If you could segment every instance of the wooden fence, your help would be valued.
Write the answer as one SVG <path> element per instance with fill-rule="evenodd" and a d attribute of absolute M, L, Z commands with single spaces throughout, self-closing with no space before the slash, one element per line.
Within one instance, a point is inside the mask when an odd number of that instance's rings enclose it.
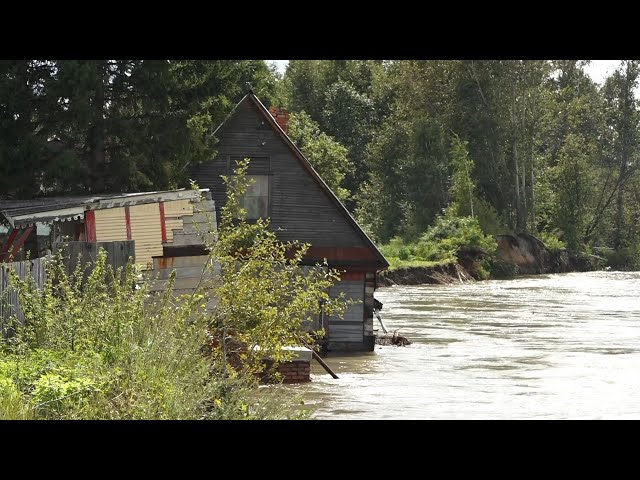
<path fill-rule="evenodd" d="M 32 260 L 10 263 L 0 263 L 0 331 L 6 333 L 6 323 L 10 316 L 15 315 L 20 323 L 24 323 L 24 315 L 20 308 L 18 292 L 9 285 L 9 270 L 13 268 L 20 279 L 26 279 L 29 274 L 35 279 L 38 288 L 43 288 L 46 281 L 46 272 L 45 265 L 50 257 L 43 257 Z M 73 273 L 79 259 L 83 266 L 96 260 L 99 248 L 104 248 L 107 252 L 107 262 L 115 268 L 126 265 L 129 257 L 135 257 L 135 241 L 117 241 L 113 242 L 100 242 L 96 243 L 82 242 L 71 242 L 53 245 L 54 251 L 62 249 L 67 274 Z M 91 269 L 87 267 L 84 271 L 85 277 L 90 273 Z"/>
<path fill-rule="evenodd" d="M 106 250 L 107 256 L 107 262 L 115 268 L 126 266 L 129 257 L 135 258 L 135 241 L 131 240 L 128 241 L 96 242 L 98 243 L 73 241 L 64 243 L 53 243 L 53 251 L 56 252 L 62 248 L 66 269 L 68 274 L 73 273 L 79 259 L 83 266 L 96 260 L 99 249 L 102 248 Z"/>
<path fill-rule="evenodd" d="M 24 315 L 20 308 L 18 295 L 17 291 L 9 285 L 9 270 L 13 268 L 20 279 L 26 279 L 28 275 L 32 275 L 39 289 L 44 287 L 46 276 L 45 264 L 49 257 L 43 257 L 32 260 L 4 264 L 0 264 L 0 319 L 1 331 L 5 331 L 6 321 L 11 315 L 15 315 L 20 323 L 24 323 Z"/>

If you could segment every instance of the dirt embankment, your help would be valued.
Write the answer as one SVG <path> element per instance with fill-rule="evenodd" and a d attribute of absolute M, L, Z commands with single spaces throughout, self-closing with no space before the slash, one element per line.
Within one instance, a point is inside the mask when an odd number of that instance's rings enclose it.
<path fill-rule="evenodd" d="M 605 259 L 597 256 L 583 253 L 575 255 L 570 255 L 565 251 L 549 251 L 541 239 L 529 234 L 522 233 L 515 235 L 500 235 L 496 237 L 499 255 L 503 261 L 512 263 L 517 267 L 515 273 L 524 275 L 529 274 L 559 273 L 577 271 L 591 271 L 603 268 L 605 264 Z"/>

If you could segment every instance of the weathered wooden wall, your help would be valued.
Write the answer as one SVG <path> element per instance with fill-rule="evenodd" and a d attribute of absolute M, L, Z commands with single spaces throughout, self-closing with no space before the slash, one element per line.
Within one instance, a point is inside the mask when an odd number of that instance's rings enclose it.
<path fill-rule="evenodd" d="M 194 211 L 193 203 L 188 200 L 177 200 L 164 203 L 165 221 L 167 238 L 167 242 L 173 242 L 174 231 L 179 231 L 183 230 L 183 217 L 193 215 Z"/>
<path fill-rule="evenodd" d="M 330 288 L 330 296 L 336 298 L 343 294 L 356 302 L 348 308 L 343 318 L 331 317 L 328 318 L 328 331 L 329 349 L 336 349 L 337 346 L 344 347 L 339 349 L 348 349 L 346 344 L 361 344 L 363 340 L 364 330 L 364 308 L 363 304 L 364 296 L 364 280 L 342 280 Z"/>
<path fill-rule="evenodd" d="M 131 240 L 125 241 L 101 242 L 79 242 L 53 243 L 53 251 L 56 252 L 62 249 L 65 263 L 65 267 L 68 274 L 72 273 L 76 267 L 79 260 L 83 266 L 90 262 L 95 262 L 99 249 L 104 248 L 107 254 L 107 262 L 115 268 L 126 266 L 129 256 L 135 258 L 135 241 Z"/>
<path fill-rule="evenodd" d="M 100 242 L 111 241 L 132 240 L 136 242 L 135 261 L 146 269 L 151 269 L 153 264 L 153 257 L 163 256 L 163 245 L 170 245 L 201 244 L 205 242 L 195 233 L 201 233 L 207 229 L 207 217 L 205 212 L 211 212 L 213 217 L 214 206 L 212 201 L 208 200 L 209 194 L 205 192 L 205 199 L 201 202 L 184 199 L 135 205 L 126 207 L 103 208 L 94 211 L 95 219 L 96 240 Z M 194 217 L 200 222 L 200 231 L 196 232 L 193 228 Z M 164 225 L 161 219 L 164 211 Z M 167 237 L 163 243 L 163 235 Z"/>

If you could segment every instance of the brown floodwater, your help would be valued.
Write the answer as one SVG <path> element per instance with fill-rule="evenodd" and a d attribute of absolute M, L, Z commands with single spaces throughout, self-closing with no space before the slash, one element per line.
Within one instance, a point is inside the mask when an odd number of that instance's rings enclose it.
<path fill-rule="evenodd" d="M 311 383 L 289 387 L 302 397 L 317 419 L 640 419 L 640 272 L 589 272 L 522 277 L 514 280 L 488 281 L 462 285 L 397 286 L 377 289 L 376 297 L 385 304 L 381 313 L 387 328 L 409 338 L 414 344 L 405 347 L 377 346 L 371 353 L 327 356 L 326 361 L 341 378 L 334 380 L 314 361 Z"/>

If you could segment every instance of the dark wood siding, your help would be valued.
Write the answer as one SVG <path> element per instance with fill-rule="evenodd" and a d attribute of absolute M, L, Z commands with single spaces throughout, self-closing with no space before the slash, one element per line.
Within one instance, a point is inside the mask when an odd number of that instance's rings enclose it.
<path fill-rule="evenodd" d="M 364 332 L 364 303 L 365 289 L 364 274 L 360 280 L 342 280 L 331 287 L 329 293 L 332 298 L 336 298 L 343 294 L 346 298 L 354 300 L 356 303 L 350 305 L 342 318 L 332 317 L 328 318 L 329 341 L 333 343 L 339 342 L 362 343 Z"/>
<path fill-rule="evenodd" d="M 218 155 L 215 160 L 198 165 L 191 169 L 190 175 L 200 187 L 211 189 L 219 218 L 219 209 L 226 203 L 226 191 L 220 175 L 229 174 L 228 165 L 233 165 L 232 159 L 248 157 L 256 159 L 255 165 L 250 165 L 248 175 L 262 175 L 268 172 L 271 176 L 270 197 L 271 227 L 279 230 L 278 237 L 282 240 L 297 240 L 310 243 L 315 246 L 369 247 L 356 229 L 299 162 L 287 144 L 264 118 L 251 101 L 245 101 L 238 106 L 235 112 L 218 131 Z"/>

